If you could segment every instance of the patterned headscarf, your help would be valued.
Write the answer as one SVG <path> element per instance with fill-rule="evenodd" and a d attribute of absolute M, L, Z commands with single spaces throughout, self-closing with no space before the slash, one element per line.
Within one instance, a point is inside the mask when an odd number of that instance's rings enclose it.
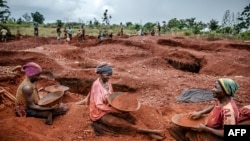
<path fill-rule="evenodd" d="M 236 92 L 239 87 L 239 86 L 234 80 L 227 78 L 222 78 L 218 80 L 219 82 L 219 83 L 223 89 L 226 94 L 232 96 L 234 96 Z"/>
<path fill-rule="evenodd" d="M 30 62 L 26 63 L 24 66 L 23 64 L 23 69 L 25 72 L 25 73 L 28 77 L 33 76 L 42 72 L 42 68 L 36 63 L 32 62 Z"/>
<path fill-rule="evenodd" d="M 107 73 L 111 73 L 112 75 L 112 66 L 110 64 L 103 62 L 104 63 L 100 63 L 96 68 L 96 73 L 98 74 Z"/>

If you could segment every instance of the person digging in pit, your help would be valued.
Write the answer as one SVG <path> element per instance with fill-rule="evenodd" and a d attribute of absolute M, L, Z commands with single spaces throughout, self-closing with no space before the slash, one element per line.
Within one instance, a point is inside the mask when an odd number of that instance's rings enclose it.
<path fill-rule="evenodd" d="M 42 68 L 36 63 L 32 62 L 29 62 L 22 66 L 22 68 L 26 75 L 24 79 L 18 87 L 16 94 L 16 100 L 17 100 L 15 108 L 16 112 L 16 115 L 20 117 L 28 117 L 45 118 L 45 124 L 51 125 L 54 116 L 65 114 L 68 110 L 68 109 L 67 105 L 61 103 L 61 105 L 57 104 L 51 107 L 42 106 L 38 105 L 39 98 L 38 91 L 36 87 L 36 83 L 39 79 L 42 72 Z"/>
<path fill-rule="evenodd" d="M 102 63 L 98 65 L 96 69 L 96 73 L 99 74 L 99 78 L 93 82 L 89 95 L 83 100 L 76 103 L 77 104 L 89 104 L 89 115 L 92 122 L 92 126 L 96 135 L 115 134 L 127 134 L 132 135 L 138 133 L 146 134 L 155 139 L 161 140 L 165 138 L 164 135 L 164 131 L 162 130 L 143 129 L 143 128 L 136 127 L 136 119 L 128 112 L 121 111 L 114 108 L 108 103 L 108 96 L 113 93 L 113 89 L 110 80 L 111 77 L 113 72 L 112 66 L 107 63 Z"/>
<path fill-rule="evenodd" d="M 212 89 L 214 98 L 216 98 L 217 99 L 214 104 L 200 111 L 191 113 L 189 116 L 192 119 L 197 119 L 201 118 L 203 114 L 208 114 L 207 122 L 206 125 L 202 124 L 198 125 L 198 126 L 193 128 L 171 127 L 168 129 L 170 134 L 178 141 L 216 141 L 223 140 L 224 132 L 224 125 L 237 125 L 239 121 L 239 110 L 235 102 L 232 97 L 234 96 L 239 86 L 234 80 L 227 78 L 221 78 L 216 81 L 215 84 L 214 88 Z"/>

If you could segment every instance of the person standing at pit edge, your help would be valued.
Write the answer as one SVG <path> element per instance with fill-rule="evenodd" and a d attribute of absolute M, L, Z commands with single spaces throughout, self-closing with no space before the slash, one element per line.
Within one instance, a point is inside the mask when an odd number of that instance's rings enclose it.
<path fill-rule="evenodd" d="M 67 32 L 69 40 L 72 40 L 72 36 L 73 32 L 70 26 L 69 26 L 67 30 Z"/>
<path fill-rule="evenodd" d="M 83 24 L 81 25 L 82 35 L 82 41 L 86 40 L 85 39 L 85 25 Z"/>
<path fill-rule="evenodd" d="M 60 40 L 61 39 L 60 35 L 61 37 L 61 26 L 59 24 L 56 29 L 57 35 L 57 40 Z"/>
<path fill-rule="evenodd" d="M 1 37 L 2 42 L 6 42 L 7 40 L 7 35 L 8 31 L 4 28 L 2 28 L 0 32 L 1 34 L 2 39 Z"/>
<path fill-rule="evenodd" d="M 42 72 L 42 68 L 36 63 L 32 62 L 29 62 L 22 66 L 22 68 L 24 71 L 26 76 L 25 78 L 18 87 L 16 94 L 16 100 L 17 100 L 15 108 L 17 117 L 28 117 L 45 118 L 45 119 L 44 123 L 50 125 L 52 124 L 53 117 L 59 115 L 65 114 L 68 110 L 68 109 L 67 105 L 61 103 L 60 105 L 56 105 L 52 107 L 47 107 L 38 105 L 39 98 L 38 91 L 36 87 L 36 83 L 39 79 Z"/>
<path fill-rule="evenodd" d="M 124 28 L 122 22 L 120 24 L 120 36 L 123 37 L 124 32 Z"/>
<path fill-rule="evenodd" d="M 38 23 L 36 22 L 34 22 L 34 36 L 38 36 L 39 33 L 38 28 Z"/>
<path fill-rule="evenodd" d="M 160 23 L 158 21 L 157 27 L 158 31 L 156 32 L 158 32 L 158 36 L 160 36 L 161 28 Z"/>

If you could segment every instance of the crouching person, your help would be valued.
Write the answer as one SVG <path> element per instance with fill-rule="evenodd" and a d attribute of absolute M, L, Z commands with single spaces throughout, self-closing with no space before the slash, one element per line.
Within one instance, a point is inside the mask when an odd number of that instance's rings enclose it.
<path fill-rule="evenodd" d="M 68 110 L 68 107 L 64 104 L 58 104 L 56 105 L 51 107 L 41 106 L 37 104 L 40 98 L 39 99 L 38 91 L 35 84 L 39 79 L 42 69 L 39 65 L 33 62 L 27 62 L 22 68 L 24 71 L 26 76 L 25 78 L 18 87 L 16 94 L 16 101 L 17 99 L 16 106 L 16 115 L 20 117 L 30 117 L 45 118 L 45 124 L 51 125 L 54 116 L 59 115 L 65 114 Z"/>
<path fill-rule="evenodd" d="M 237 89 L 238 91 L 239 86 L 234 80 L 227 78 L 219 78 L 215 83 L 215 85 L 213 89 L 212 88 L 213 93 L 213 97 L 216 98 L 213 105 L 210 106 L 200 111 L 194 112 L 189 115 L 191 119 L 197 119 L 201 118 L 202 115 L 207 114 L 208 116 L 207 122 L 205 126 L 205 124 L 201 124 L 196 127 L 192 128 L 172 127 L 168 129 L 170 134 L 178 141 L 218 141 L 223 140 L 224 134 L 224 125 L 236 125 L 238 124 L 239 114 L 239 110 L 233 98 L 232 98 L 236 93 Z"/>
<path fill-rule="evenodd" d="M 94 130 L 96 135 L 115 134 L 134 134 L 139 133 L 146 134 L 153 138 L 160 140 L 164 139 L 165 138 L 163 130 L 144 129 L 136 126 L 136 120 L 130 113 L 117 110 L 110 105 L 107 100 L 108 96 L 113 93 L 112 83 L 111 85 L 110 79 L 112 75 L 112 66 L 106 63 L 101 63 L 101 64 L 97 66 L 96 71 L 97 74 L 99 74 L 99 78 L 96 79 L 92 85 L 92 87 L 88 97 L 89 99 L 89 104 L 90 118 L 92 122 L 92 126 Z"/>

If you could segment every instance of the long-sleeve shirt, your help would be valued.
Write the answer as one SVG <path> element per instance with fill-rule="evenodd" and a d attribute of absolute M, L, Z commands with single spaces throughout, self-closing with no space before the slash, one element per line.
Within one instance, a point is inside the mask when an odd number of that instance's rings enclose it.
<path fill-rule="evenodd" d="M 107 99 L 108 95 L 112 93 L 113 91 L 112 85 L 111 85 L 110 81 L 107 82 L 109 87 L 109 90 L 106 90 L 100 82 L 100 78 L 97 78 L 99 79 L 95 80 L 92 86 L 90 93 L 90 102 L 89 107 L 90 113 L 90 119 L 93 121 L 95 121 L 99 119 L 106 114 L 111 112 L 114 111 L 114 108 L 110 106 L 107 102 Z"/>

